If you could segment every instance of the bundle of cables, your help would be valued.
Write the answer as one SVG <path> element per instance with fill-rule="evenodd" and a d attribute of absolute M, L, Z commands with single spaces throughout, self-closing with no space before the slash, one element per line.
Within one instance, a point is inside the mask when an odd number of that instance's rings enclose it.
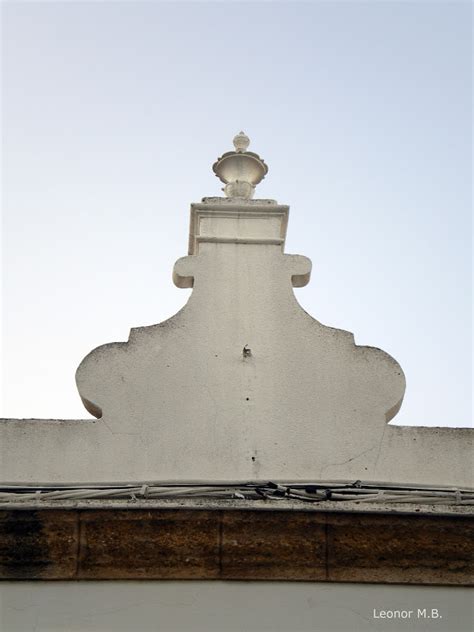
<path fill-rule="evenodd" d="M 0 503 L 10 505 L 38 503 L 45 501 L 71 501 L 123 499 L 133 502 L 146 499 L 184 499 L 195 498 L 247 500 L 264 499 L 274 501 L 288 499 L 311 503 L 349 501 L 360 503 L 407 503 L 437 505 L 474 505 L 474 489 L 463 489 L 420 486 L 405 486 L 386 483 L 340 482 L 323 481 L 318 483 L 258 482 L 193 482 L 189 483 L 171 482 L 162 483 L 158 482 L 141 483 L 56 485 L 0 485 Z"/>

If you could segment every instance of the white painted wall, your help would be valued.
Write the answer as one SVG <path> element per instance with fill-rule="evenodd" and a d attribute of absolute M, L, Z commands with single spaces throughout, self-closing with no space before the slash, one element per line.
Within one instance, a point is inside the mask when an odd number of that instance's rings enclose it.
<path fill-rule="evenodd" d="M 0 479 L 6 482 L 52 482 L 56 483 L 170 480 L 349 480 L 472 487 L 471 431 L 467 429 L 405 428 L 386 425 L 398 411 L 405 392 L 405 380 L 401 366 L 390 356 L 376 347 L 356 346 L 352 333 L 323 325 L 301 309 L 291 287 L 308 283 L 312 263 L 304 256 L 283 254 L 288 208 L 272 201 L 211 198 L 191 208 L 190 256 L 179 259 L 173 272 L 176 285 L 194 288 L 187 305 L 170 319 L 157 325 L 132 329 L 128 343 L 108 343 L 92 351 L 78 367 L 77 387 L 88 410 L 100 418 L 96 421 L 26 420 L 0 420 Z"/>
<path fill-rule="evenodd" d="M 0 632 L 254 632 L 356 632 L 360 631 L 469 632 L 473 629 L 472 606 L 473 591 L 467 588 L 413 587 L 378 585 L 270 582 L 227 582 L 153 581 L 119 582 L 7 582 L 0 584 Z M 374 610 L 413 610 L 411 618 L 392 620 L 374 618 Z M 436 619 L 417 617 L 418 609 L 437 610 L 440 616 Z"/>

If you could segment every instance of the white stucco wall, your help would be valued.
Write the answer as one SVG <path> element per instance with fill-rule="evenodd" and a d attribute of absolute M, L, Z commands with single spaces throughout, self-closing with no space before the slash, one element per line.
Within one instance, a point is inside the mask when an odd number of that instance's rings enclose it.
<path fill-rule="evenodd" d="M 416 587 L 377 585 L 269 582 L 149 582 L 120 582 L 24 582 L 0 584 L 0 628 L 2 632 L 230 632 L 238 631 L 253 632 L 356 632 L 360 631 L 393 632 L 469 632 L 473 629 L 472 606 L 473 591 L 466 588 Z M 374 618 L 374 608 L 378 616 L 382 610 L 412 611 L 411 617 L 403 619 Z M 438 612 L 439 618 L 428 618 L 432 610 Z M 426 617 L 417 610 L 426 610 Z"/>
<path fill-rule="evenodd" d="M 300 307 L 291 288 L 308 283 L 312 263 L 304 256 L 283 254 L 289 208 L 268 200 L 237 200 L 214 198 L 191 207 L 190 255 L 177 261 L 172 278 L 179 287 L 194 287 L 188 303 L 179 313 L 161 324 L 132 329 L 128 343 L 108 343 L 92 351 L 77 369 L 77 385 L 87 409 L 101 419 L 95 421 L 37 420 L 0 420 L 0 479 L 4 482 L 51 482 L 55 483 L 139 481 L 242 480 L 349 480 L 472 487 L 472 431 L 465 429 L 406 428 L 387 425 L 402 404 L 405 387 L 403 371 L 395 359 L 376 347 L 356 346 L 352 333 L 323 325 Z"/>

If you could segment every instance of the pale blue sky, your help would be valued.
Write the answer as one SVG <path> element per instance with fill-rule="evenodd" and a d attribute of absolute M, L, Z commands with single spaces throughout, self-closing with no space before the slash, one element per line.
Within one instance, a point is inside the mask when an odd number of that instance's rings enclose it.
<path fill-rule="evenodd" d="M 407 376 L 406 400 L 395 422 L 422 425 L 467 425 L 471 424 L 471 2 L 379 2 L 6 2 L 2 3 L 3 223 L 3 303 L 2 307 L 3 417 L 87 417 L 75 389 L 74 372 L 82 357 L 100 343 L 127 339 L 129 327 L 157 323 L 179 310 L 189 294 L 171 283 L 173 261 L 186 253 L 190 203 L 220 192 L 220 184 L 211 171 L 212 162 L 231 146 L 232 136 L 243 128 L 253 140 L 250 148 L 266 159 L 270 172 L 256 194 L 291 205 L 286 252 L 308 255 L 313 261 L 312 282 L 296 294 L 303 307 L 321 322 L 355 332 L 356 342 L 384 348 L 400 362 Z"/>

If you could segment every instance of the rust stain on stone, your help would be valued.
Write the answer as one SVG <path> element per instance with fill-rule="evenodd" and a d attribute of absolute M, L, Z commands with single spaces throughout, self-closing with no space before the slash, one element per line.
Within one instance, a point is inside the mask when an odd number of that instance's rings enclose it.
<path fill-rule="evenodd" d="M 222 556 L 222 578 L 235 579 L 325 580 L 326 576 L 326 557 L 325 516 L 320 514 L 297 512 L 293 513 L 284 511 L 268 512 L 249 511 L 247 512 L 226 512 L 223 517 Z"/>
<path fill-rule="evenodd" d="M 212 579 L 219 576 L 219 525 L 216 512 L 197 511 L 152 511 L 130 510 L 120 511 L 98 510 L 84 512 L 81 516 L 81 531 L 82 535 L 81 556 L 78 567 L 78 577 L 91 579 L 138 578 Z"/>
<path fill-rule="evenodd" d="M 339 581 L 387 581 L 401 583 L 438 583 L 449 584 L 472 583 L 474 577 L 473 554 L 474 529 L 472 520 L 463 518 L 407 516 L 346 514 L 332 516 L 328 533 L 329 579 Z"/>
<path fill-rule="evenodd" d="M 57 511 L 6 511 L 0 512 L 0 579 L 45 579 L 72 578 L 75 573 L 75 562 L 77 550 L 77 516 L 69 512 Z"/>
<path fill-rule="evenodd" d="M 472 585 L 474 577 L 473 549 L 474 521 L 470 516 L 427 516 L 360 513 L 322 513 L 311 511 L 252 510 L 126 509 L 111 508 L 95 510 L 44 509 L 36 511 L 9 510 L 0 511 L 0 579 L 218 579 L 331 581 L 453 585 Z"/>

